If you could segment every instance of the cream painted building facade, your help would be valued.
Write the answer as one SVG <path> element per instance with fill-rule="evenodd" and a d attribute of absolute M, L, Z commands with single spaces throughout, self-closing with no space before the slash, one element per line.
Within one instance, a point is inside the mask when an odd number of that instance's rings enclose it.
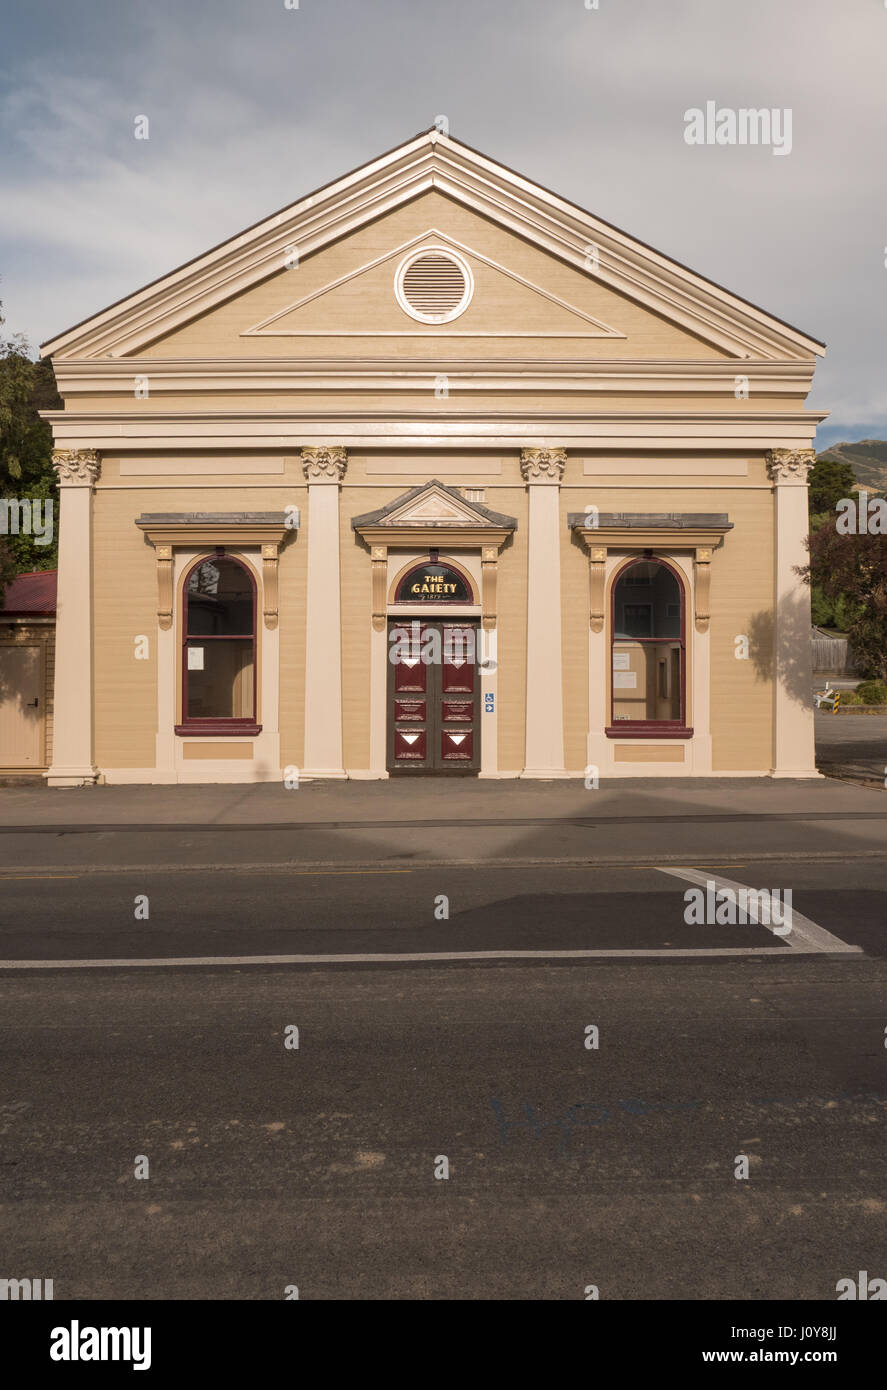
<path fill-rule="evenodd" d="M 50 413 L 61 496 L 52 786 L 406 776 L 559 777 L 814 775 L 808 596 L 794 569 L 806 561 L 807 481 L 818 414 L 803 409 L 822 344 L 461 143 L 431 130 L 336 181 L 48 342 L 65 410 Z"/>

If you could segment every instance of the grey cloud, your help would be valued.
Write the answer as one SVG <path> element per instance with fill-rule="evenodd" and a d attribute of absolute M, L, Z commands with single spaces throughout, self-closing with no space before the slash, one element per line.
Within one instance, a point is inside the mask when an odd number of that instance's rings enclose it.
<path fill-rule="evenodd" d="M 823 0 L 602 0 L 596 12 L 579 0 L 301 0 L 298 12 L 252 0 L 132 5 L 49 2 L 12 17 L 0 106 L 0 234 L 4 239 L 2 298 L 8 326 L 40 341 L 317 186 L 448 115 L 454 134 L 829 343 L 810 404 L 831 410 L 834 431 L 887 431 L 883 336 L 887 195 L 880 177 L 887 120 L 882 74 L 887 8 Z M 683 141 L 683 112 L 711 98 L 724 105 L 792 108 L 794 148 L 786 159 L 759 148 L 689 147 Z M 132 117 L 151 117 L 151 141 L 132 140 Z"/>

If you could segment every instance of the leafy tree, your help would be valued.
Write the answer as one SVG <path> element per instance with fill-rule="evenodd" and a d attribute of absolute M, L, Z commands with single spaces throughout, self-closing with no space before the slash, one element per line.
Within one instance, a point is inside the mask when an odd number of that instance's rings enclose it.
<path fill-rule="evenodd" d="M 822 513 L 834 514 L 838 501 L 844 498 L 852 497 L 856 482 L 852 467 L 846 463 L 825 457 L 817 459 L 809 477 L 809 509 L 811 514 Z"/>
<path fill-rule="evenodd" d="M 799 571 L 806 580 L 821 590 L 822 595 L 836 604 L 842 599 L 851 618 L 846 628 L 848 639 L 865 676 L 887 680 L 887 534 L 840 534 L 834 525 L 825 525 L 811 532 L 808 544 L 811 563 Z"/>
<path fill-rule="evenodd" d="M 9 582 L 17 572 L 15 561 L 10 547 L 5 537 L 0 537 L 0 601 Z"/>
<path fill-rule="evenodd" d="M 12 574 L 27 570 L 53 568 L 57 562 L 58 498 L 56 478 L 51 465 L 52 435 L 49 425 L 37 414 L 41 409 L 57 409 L 62 407 L 50 362 L 32 360 L 26 338 L 18 335 L 8 339 L 0 336 L 0 499 L 52 500 L 54 509 L 52 543 L 38 546 L 35 535 L 0 535 L 0 595 Z M 4 320 L 0 312 L 0 328 Z"/>
<path fill-rule="evenodd" d="M 830 598 L 824 593 L 822 585 L 814 580 L 811 593 L 811 621 L 817 626 L 831 629 L 843 633 L 847 632 L 854 618 L 859 615 L 861 606 L 842 594 L 835 598 Z"/>
<path fill-rule="evenodd" d="M 811 539 L 822 530 L 834 532 L 837 505 L 842 499 L 855 496 L 856 480 L 851 466 L 841 460 L 825 457 L 817 459 L 809 477 L 809 526 Z M 842 592 L 832 583 L 826 583 L 826 575 L 823 571 L 824 557 L 828 548 L 823 541 L 810 545 L 811 565 L 809 577 L 812 583 L 811 602 L 811 616 L 814 624 L 848 633 L 854 621 L 862 620 L 865 606 L 850 592 Z"/>

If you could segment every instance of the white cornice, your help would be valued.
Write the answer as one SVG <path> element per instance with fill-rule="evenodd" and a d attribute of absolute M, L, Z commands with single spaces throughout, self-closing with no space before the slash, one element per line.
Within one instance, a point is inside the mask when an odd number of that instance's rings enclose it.
<path fill-rule="evenodd" d="M 813 368 L 811 362 L 730 361 L 522 359 L 354 358 L 135 359 L 56 359 L 55 370 L 60 390 L 65 398 L 82 395 L 133 395 L 136 378 L 147 378 L 151 398 L 190 392 L 253 394 L 278 393 L 431 393 L 441 375 L 447 376 L 450 393 L 507 391 L 518 393 L 556 392 L 701 394 L 733 397 L 738 370 L 748 378 L 750 401 L 761 395 L 783 395 L 803 398 L 810 389 Z"/>
<path fill-rule="evenodd" d="M 300 260 L 433 187 L 576 267 L 579 271 L 642 304 L 738 359 L 809 359 L 824 352 L 819 343 L 582 210 L 458 142 L 429 132 L 284 210 L 43 345 L 43 355 L 116 356 L 131 354 L 285 267 L 288 247 L 297 246 Z"/>
<path fill-rule="evenodd" d="M 321 417 L 290 412 L 181 412 L 49 411 L 40 413 L 51 423 L 56 448 L 88 447 L 112 453 L 149 450 L 276 449 L 289 451 L 321 443 L 356 448 L 418 449 L 439 448 L 494 450 L 557 446 L 575 450 L 595 449 L 705 451 L 811 448 L 817 426 L 827 415 L 819 411 L 749 411 L 591 412 L 575 413 L 465 411 L 444 416 L 434 412 L 330 412 Z"/>

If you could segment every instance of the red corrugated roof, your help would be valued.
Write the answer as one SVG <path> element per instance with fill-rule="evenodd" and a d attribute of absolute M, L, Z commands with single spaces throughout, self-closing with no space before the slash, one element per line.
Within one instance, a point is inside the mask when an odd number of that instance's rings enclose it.
<path fill-rule="evenodd" d="M 6 587 L 2 605 L 2 612 L 6 614 L 52 614 L 56 613 L 57 577 L 56 569 L 18 575 Z"/>

